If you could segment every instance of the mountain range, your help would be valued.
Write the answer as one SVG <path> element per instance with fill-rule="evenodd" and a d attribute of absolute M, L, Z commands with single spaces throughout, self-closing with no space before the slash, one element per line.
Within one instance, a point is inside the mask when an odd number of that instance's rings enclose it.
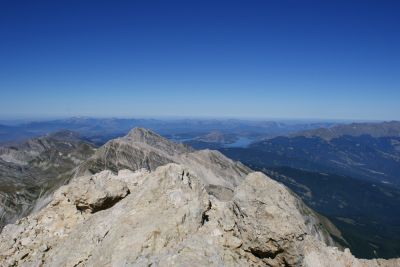
<path fill-rule="evenodd" d="M 352 136 L 356 137 L 358 136 L 367 135 L 371 136 L 375 138 L 384 137 L 400 137 L 400 121 L 385 121 L 387 122 L 373 123 L 359 123 L 343 124 L 335 125 L 331 127 L 327 128 L 319 128 L 311 130 L 303 131 L 290 135 L 293 136 L 318 137 L 326 140 L 330 140 L 344 136 Z"/>
<path fill-rule="evenodd" d="M 75 118 L 64 121 L 41 122 L 34 134 L 47 133 L 42 136 L 29 139 L 17 135 L 11 142 L 12 132 L 5 134 L 10 140 L 0 145 L 0 178 L 3 185 L 0 189 L 1 213 L 0 228 L 31 214 L 36 214 L 53 201 L 53 193 L 73 179 L 98 175 L 105 170 L 113 177 L 128 170 L 143 174 L 140 170 L 154 171 L 170 163 L 192 167 L 202 178 L 202 184 L 209 195 L 223 201 L 230 200 L 243 179 L 254 170 L 262 172 L 271 178 L 285 185 L 296 194 L 310 207 L 315 210 L 312 221 L 318 220 L 325 232 L 325 241 L 340 248 L 348 247 L 355 256 L 362 258 L 391 258 L 400 256 L 400 228 L 400 219 L 395 211 L 400 205 L 400 191 L 398 182 L 400 122 L 337 124 L 304 124 L 256 123 L 250 127 L 249 121 L 243 129 L 240 121 L 226 121 L 218 127 L 218 121 L 190 121 L 176 128 L 177 122 L 163 122 L 146 119 L 139 123 L 154 123 L 153 128 L 162 129 L 162 137 L 149 130 L 137 129 L 129 132 L 128 127 L 133 122 L 125 119 L 109 119 L 107 123 L 98 119 Z M 64 130 L 47 134 L 52 129 L 58 130 L 69 124 L 70 128 L 78 129 L 78 133 Z M 231 161 L 222 154 L 246 164 Z M 102 132 L 105 127 L 110 127 L 109 131 Z M 281 134 L 273 131 L 279 127 Z M 120 128 L 122 122 L 130 122 Z"/>
<path fill-rule="evenodd" d="M 382 123 L 363 123 L 343 125 L 297 133 L 286 136 L 277 137 L 253 143 L 245 148 L 232 148 L 220 147 L 219 150 L 226 155 L 245 164 L 253 169 L 262 171 L 278 181 L 282 182 L 299 195 L 310 206 L 333 221 L 340 230 L 355 255 L 368 258 L 378 257 L 400 257 L 400 234 L 399 230 L 400 218 L 396 211 L 400 205 L 400 122 L 384 122 Z"/>
<path fill-rule="evenodd" d="M 150 131 L 138 128 L 129 132 L 126 136 L 111 140 L 91 153 L 85 153 L 88 157 L 76 163 L 72 178 L 64 185 L 57 188 L 47 204 L 12 224 L 5 226 L 0 235 L 0 260 L 3 266 L 201 266 L 398 266 L 400 260 L 361 260 L 354 257 L 348 249 L 343 249 L 338 241 L 346 242 L 337 228 L 326 218 L 306 206 L 302 200 L 286 187 L 260 172 L 255 172 L 239 162 L 233 161 L 216 151 L 208 150 L 196 151 L 186 145 L 174 143 Z"/>
<path fill-rule="evenodd" d="M 250 120 L 228 119 L 138 119 L 104 118 L 74 117 L 73 118 L 36 121 L 20 123 L 11 121 L 6 124 L 0 125 L 0 142 L 14 141 L 27 139 L 62 130 L 66 130 L 73 131 L 80 134 L 80 136 L 98 145 L 102 145 L 109 140 L 118 137 L 125 136 L 133 127 L 141 127 L 153 130 L 170 139 L 179 141 L 186 140 L 193 140 L 204 141 L 204 138 L 209 139 L 213 133 L 222 136 L 226 135 L 230 136 L 228 142 L 232 142 L 241 137 L 246 137 L 252 140 L 258 140 L 263 138 L 298 132 L 302 130 L 313 129 L 335 125 L 335 122 L 328 122 L 286 121 Z"/>

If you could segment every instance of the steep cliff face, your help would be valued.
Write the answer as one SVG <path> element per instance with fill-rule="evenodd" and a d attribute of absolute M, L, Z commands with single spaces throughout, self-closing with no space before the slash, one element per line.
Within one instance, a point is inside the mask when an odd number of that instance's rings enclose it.
<path fill-rule="evenodd" d="M 136 133 L 110 143 L 123 148 L 124 153 L 117 149 L 113 154 L 104 153 L 103 148 L 79 168 L 75 177 L 66 185 L 57 190 L 51 202 L 42 210 L 5 227 L 0 236 L 0 266 L 399 266 L 400 260 L 380 260 L 367 261 L 354 258 L 349 251 L 343 252 L 331 246 L 333 242 L 318 216 L 283 185 L 258 172 L 253 172 L 239 163 L 231 161 L 219 153 L 211 151 L 194 151 L 179 145 L 179 149 L 164 153 L 174 145 L 158 136 L 150 142 L 147 138 L 137 139 Z M 146 149 L 144 155 L 161 151 L 162 156 L 174 163 L 163 164 L 157 160 L 146 166 L 139 165 L 142 154 L 129 154 L 139 151 L 139 147 Z M 88 163 L 103 160 L 104 165 L 93 173 L 87 169 Z M 127 159 L 126 164 L 119 164 Z M 106 166 L 117 166 L 110 169 Z"/>

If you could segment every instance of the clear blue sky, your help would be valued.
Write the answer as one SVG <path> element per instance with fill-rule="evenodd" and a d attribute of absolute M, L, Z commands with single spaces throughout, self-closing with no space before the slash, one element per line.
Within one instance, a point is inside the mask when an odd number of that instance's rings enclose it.
<path fill-rule="evenodd" d="M 179 116 L 289 118 L 371 119 L 400 119 L 400 0 L 355 1 L 191 1 L 33 1 L 1 0 L 0 5 L 0 118 L 10 117 L 107 116 L 139 117 L 144 116 Z"/>

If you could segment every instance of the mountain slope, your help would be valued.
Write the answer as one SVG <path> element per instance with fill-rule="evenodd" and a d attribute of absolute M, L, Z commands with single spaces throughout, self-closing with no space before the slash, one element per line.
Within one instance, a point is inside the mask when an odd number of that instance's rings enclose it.
<path fill-rule="evenodd" d="M 271 166 L 286 166 L 314 171 L 331 172 L 355 177 L 360 179 L 373 181 L 383 183 L 390 183 L 394 185 L 400 186 L 400 137 L 374 137 L 367 135 L 355 136 L 344 136 L 328 140 L 322 139 L 318 137 L 306 137 L 302 136 L 294 137 L 279 137 L 252 144 L 248 149 L 237 149 L 237 154 L 242 153 L 252 154 L 255 160 L 260 159 Z M 232 151 L 228 153 L 235 153 L 235 149 L 224 149 L 220 151 Z"/>
<path fill-rule="evenodd" d="M 332 174 L 311 172 L 283 167 L 266 170 L 265 168 L 264 172 L 274 179 L 284 184 L 298 194 L 308 206 L 326 216 L 337 225 L 345 238 L 347 244 L 355 255 L 368 258 L 377 257 L 389 258 L 400 254 L 400 215 L 396 211 L 400 205 L 400 190 L 389 186 L 337 175 Z"/>
<path fill-rule="evenodd" d="M 393 211 L 398 209 L 400 192 L 400 137 L 384 135 L 394 135 L 397 122 L 389 123 L 381 123 L 357 125 L 357 132 L 353 132 L 354 136 L 348 135 L 350 131 L 341 131 L 337 129 L 353 129 L 351 125 L 330 128 L 338 136 L 330 139 L 323 136 L 314 136 L 313 131 L 305 136 L 279 137 L 254 143 L 246 148 L 223 148 L 219 150 L 231 158 L 242 162 L 253 169 L 262 171 L 288 186 L 303 198 L 307 204 L 334 222 L 341 231 L 348 244 L 356 256 L 372 258 L 377 256 L 387 258 L 400 256 L 399 221 L 399 216 Z M 328 128 L 320 132 L 331 132 Z"/>
<path fill-rule="evenodd" d="M 0 201 L 1 205 L 0 210 L 0 228 L 5 224 L 13 222 L 17 219 L 27 215 L 34 209 L 36 204 L 40 206 L 41 204 L 37 202 L 39 198 L 44 201 L 47 195 L 50 194 L 69 179 L 73 174 L 72 170 L 78 165 L 88 158 L 94 151 L 93 145 L 80 139 L 76 134 L 68 131 L 62 131 L 38 138 L 30 139 L 28 141 L 0 147 Z"/>

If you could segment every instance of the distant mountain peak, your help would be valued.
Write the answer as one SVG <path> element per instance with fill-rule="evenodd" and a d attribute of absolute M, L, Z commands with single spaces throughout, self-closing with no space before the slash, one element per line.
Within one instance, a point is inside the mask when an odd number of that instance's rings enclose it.
<path fill-rule="evenodd" d="M 179 143 L 173 142 L 157 134 L 150 130 L 142 128 L 133 128 L 126 136 L 111 140 L 97 150 L 94 155 L 78 167 L 75 177 L 88 173 L 92 174 L 107 169 L 116 173 L 120 170 L 127 169 L 134 171 L 144 168 L 153 171 L 158 167 L 170 163 L 181 163 L 185 165 L 196 166 L 204 173 L 208 173 L 207 178 L 209 183 L 220 185 L 231 188 L 238 184 L 242 177 L 247 174 L 250 170 L 240 163 L 231 161 L 220 153 L 213 151 L 196 151 L 189 146 Z M 204 162 L 210 162 L 206 168 Z"/>
<path fill-rule="evenodd" d="M 149 139 L 156 139 L 160 140 L 164 139 L 163 137 L 150 130 L 143 128 L 139 127 L 135 127 L 130 131 L 129 132 L 126 137 L 130 138 L 131 139 L 139 141 L 137 142 L 142 142 Z"/>
<path fill-rule="evenodd" d="M 46 137 L 63 140 L 76 140 L 80 139 L 80 134 L 76 132 L 68 130 L 60 130 L 46 135 Z"/>
<path fill-rule="evenodd" d="M 127 135 L 119 139 L 113 140 L 111 142 L 116 142 L 139 143 L 143 145 L 145 144 L 153 148 L 158 149 L 167 153 L 171 155 L 194 151 L 191 147 L 183 144 L 173 142 L 150 130 L 144 128 L 136 127 L 131 130 Z"/>

